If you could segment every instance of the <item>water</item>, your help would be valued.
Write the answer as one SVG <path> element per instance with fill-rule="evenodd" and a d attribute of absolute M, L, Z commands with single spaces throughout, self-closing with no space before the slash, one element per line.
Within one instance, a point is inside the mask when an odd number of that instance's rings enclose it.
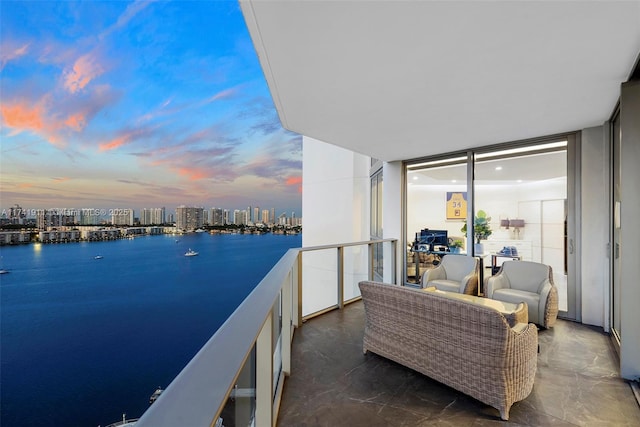
<path fill-rule="evenodd" d="M 1 340 L 0 403 L 1 407 L 0 424 L 4 427 L 54 426 L 89 427 L 116 422 L 125 413 L 131 418 L 140 416 L 148 406 L 148 398 L 158 386 L 166 387 L 170 382 L 288 249 L 301 246 L 301 236 L 263 235 L 212 235 L 201 233 L 182 236 L 153 236 L 106 242 L 33 245 L 0 248 L 2 267 L 12 272 L 0 276 L 0 334 Z M 190 248 L 199 252 L 199 256 L 185 258 L 184 253 Z"/>

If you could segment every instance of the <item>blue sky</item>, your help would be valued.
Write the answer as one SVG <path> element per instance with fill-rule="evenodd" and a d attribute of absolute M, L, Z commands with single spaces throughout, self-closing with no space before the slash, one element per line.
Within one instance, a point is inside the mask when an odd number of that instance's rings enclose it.
<path fill-rule="evenodd" d="M 0 206 L 5 209 L 16 203 L 25 208 L 111 208 L 174 207 L 181 204 L 238 209 L 252 205 L 301 214 L 301 136 L 282 130 L 237 1 L 83 1 L 1 1 L 0 6 L 0 93 L 1 183 Z"/>

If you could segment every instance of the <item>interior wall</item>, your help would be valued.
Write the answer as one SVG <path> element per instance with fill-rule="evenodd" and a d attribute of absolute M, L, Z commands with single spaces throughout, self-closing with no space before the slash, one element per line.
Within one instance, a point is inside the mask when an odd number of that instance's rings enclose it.
<path fill-rule="evenodd" d="M 581 137 L 581 158 L 582 168 L 581 185 L 583 189 L 582 198 L 582 227 L 581 231 L 583 261 L 581 265 L 582 279 L 581 288 L 582 322 L 586 324 L 602 326 L 607 332 L 610 328 L 609 315 L 609 262 L 607 245 L 609 240 L 609 161 L 608 149 L 603 126 L 599 126 L 583 130 Z M 594 262 L 599 259 L 603 262 Z"/>
<path fill-rule="evenodd" d="M 495 240 L 499 241 L 516 239 L 526 241 L 531 241 L 539 261 L 541 254 L 542 243 L 540 238 L 541 232 L 541 200 L 564 200 L 566 196 L 566 177 L 541 182 L 503 185 L 477 185 L 475 192 L 475 202 L 476 210 L 484 210 L 491 219 L 492 234 L 488 240 Z M 456 220 L 446 220 L 446 192 L 457 191 L 466 191 L 466 185 L 408 185 L 407 242 L 411 243 L 415 237 L 415 233 L 424 228 L 447 230 L 450 237 L 463 237 L 462 228 L 465 222 Z M 513 218 L 525 219 L 525 227 L 520 229 L 518 237 L 512 228 L 508 230 L 500 228 L 500 219 Z"/>
<path fill-rule="evenodd" d="M 622 86 L 620 108 L 621 142 L 621 198 L 620 221 L 622 234 L 620 259 L 622 287 L 621 319 L 622 325 L 621 348 L 621 375 L 628 379 L 638 379 L 640 375 L 640 313 L 639 305 L 640 299 L 640 263 L 637 258 L 640 253 L 640 227 L 638 223 L 640 216 L 640 200 L 638 188 L 640 181 L 640 119 L 640 81 L 624 83 Z"/>

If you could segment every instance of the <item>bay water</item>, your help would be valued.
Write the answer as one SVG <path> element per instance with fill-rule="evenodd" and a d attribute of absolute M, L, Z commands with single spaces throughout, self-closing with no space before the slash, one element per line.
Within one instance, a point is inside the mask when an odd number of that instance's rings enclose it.
<path fill-rule="evenodd" d="M 55 426 L 76 427 L 93 427 L 117 421 L 125 412 L 128 418 L 138 418 L 149 405 L 149 397 L 158 386 L 165 388 L 289 248 L 301 246 L 301 235 L 211 235 L 204 232 L 178 236 L 166 235 L 140 237 L 129 240 L 56 244 L 33 244 L 0 248 L 0 267 L 11 271 L 0 276 L 0 424 L 4 427 Z M 199 252 L 198 256 L 184 257 L 189 248 Z"/>

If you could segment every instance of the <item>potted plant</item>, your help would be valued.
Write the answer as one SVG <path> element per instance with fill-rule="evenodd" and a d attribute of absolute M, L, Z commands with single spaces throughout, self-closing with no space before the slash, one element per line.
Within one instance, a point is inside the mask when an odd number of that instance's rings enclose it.
<path fill-rule="evenodd" d="M 463 241 L 458 239 L 454 239 L 449 246 L 450 252 L 454 254 L 458 254 L 463 246 Z"/>
<path fill-rule="evenodd" d="M 493 233 L 491 229 L 490 224 L 491 217 L 487 216 L 486 212 L 482 210 L 479 210 L 474 218 L 474 236 L 476 243 L 475 250 L 476 254 L 483 253 L 483 247 L 480 241 L 486 239 Z M 467 236 L 467 226 L 466 221 L 464 225 L 461 229 L 465 236 Z"/>

